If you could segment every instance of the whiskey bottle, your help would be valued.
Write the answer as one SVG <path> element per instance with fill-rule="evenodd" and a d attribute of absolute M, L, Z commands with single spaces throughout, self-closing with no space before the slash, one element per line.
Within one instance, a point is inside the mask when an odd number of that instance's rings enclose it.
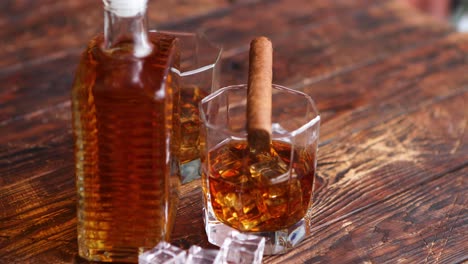
<path fill-rule="evenodd" d="M 76 184 L 78 195 L 78 234 L 79 256 L 93 261 L 120 262 L 135 262 L 139 251 L 155 246 L 160 240 L 168 240 L 174 220 L 178 193 L 179 178 L 173 166 L 173 155 L 171 150 L 173 138 L 173 116 L 177 115 L 178 89 L 178 78 L 170 70 L 179 64 L 178 40 L 173 36 L 155 32 L 147 32 L 146 6 L 148 0 L 103 0 L 104 10 L 104 33 L 92 39 L 81 57 L 72 89 L 72 118 L 73 122 Z"/>

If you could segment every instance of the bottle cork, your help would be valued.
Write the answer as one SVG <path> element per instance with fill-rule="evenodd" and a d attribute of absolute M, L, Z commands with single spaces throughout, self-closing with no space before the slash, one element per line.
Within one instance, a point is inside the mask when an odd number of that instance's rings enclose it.
<path fill-rule="evenodd" d="M 248 142 L 251 152 L 258 153 L 265 152 L 269 152 L 271 140 L 271 127 L 272 105 L 272 63 L 273 51 L 271 41 L 265 37 L 258 37 L 253 40 L 250 45 L 249 64 L 248 90 L 247 95 L 247 124 Z"/>

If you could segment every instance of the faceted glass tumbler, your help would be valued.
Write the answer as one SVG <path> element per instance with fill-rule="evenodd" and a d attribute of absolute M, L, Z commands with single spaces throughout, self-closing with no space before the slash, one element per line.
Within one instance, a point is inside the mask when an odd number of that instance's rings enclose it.
<path fill-rule="evenodd" d="M 272 139 L 270 153 L 259 155 L 251 152 L 247 143 L 246 118 L 246 105 L 247 89 L 246 85 L 237 85 L 219 89 L 202 100 L 200 104 L 200 115 L 202 122 L 200 137 L 202 168 L 202 184 L 204 196 L 204 211 L 205 229 L 210 243 L 221 246 L 228 233 L 234 229 L 244 233 L 251 233 L 265 238 L 265 254 L 275 254 L 284 253 L 301 241 L 307 233 L 304 217 L 312 202 L 316 169 L 316 158 L 319 133 L 320 117 L 312 99 L 307 94 L 273 84 L 272 109 Z"/>
<path fill-rule="evenodd" d="M 176 157 L 181 176 L 182 184 L 200 177 L 199 136 L 200 124 L 198 103 L 206 96 L 219 87 L 219 61 L 222 53 L 222 49 L 209 40 L 207 36 L 201 31 L 193 33 L 183 32 L 159 31 L 160 32 L 176 36 L 178 39 L 180 54 L 180 65 L 171 69 L 178 77 L 180 89 L 175 97 L 174 103 L 176 111 L 173 116 L 174 144 L 173 142 L 172 150 Z"/>

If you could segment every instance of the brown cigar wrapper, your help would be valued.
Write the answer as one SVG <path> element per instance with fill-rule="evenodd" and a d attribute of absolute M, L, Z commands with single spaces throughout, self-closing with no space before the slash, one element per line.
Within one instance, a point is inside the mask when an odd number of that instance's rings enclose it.
<path fill-rule="evenodd" d="M 251 42 L 249 60 L 248 94 L 247 95 L 247 125 L 248 141 L 250 149 L 256 153 L 265 152 L 269 152 L 271 140 L 271 127 L 272 105 L 272 56 L 273 51 L 271 42 L 265 37 L 260 37 L 255 39 Z"/>

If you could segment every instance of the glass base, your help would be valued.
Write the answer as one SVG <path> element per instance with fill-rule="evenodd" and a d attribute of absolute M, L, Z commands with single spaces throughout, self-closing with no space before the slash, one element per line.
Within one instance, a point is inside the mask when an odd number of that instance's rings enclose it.
<path fill-rule="evenodd" d="M 265 246 L 264 255 L 273 255 L 286 253 L 297 245 L 306 237 L 307 233 L 306 221 L 302 219 L 295 224 L 285 229 L 275 231 L 263 232 L 249 232 L 249 234 L 260 236 L 265 238 Z M 230 231 L 234 231 L 235 229 L 224 224 L 216 219 L 215 215 L 209 202 L 208 205 L 204 207 L 204 215 L 203 213 L 206 234 L 210 243 L 220 247 L 228 235 Z"/>

